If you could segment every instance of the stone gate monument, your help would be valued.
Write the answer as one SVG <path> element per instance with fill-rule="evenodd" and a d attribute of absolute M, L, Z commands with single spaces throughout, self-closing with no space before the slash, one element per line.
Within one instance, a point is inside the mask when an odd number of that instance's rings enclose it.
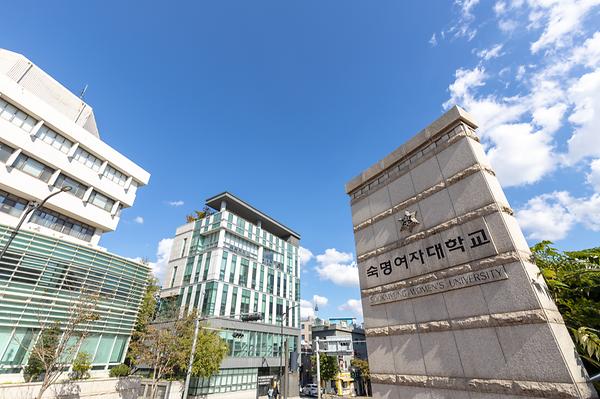
<path fill-rule="evenodd" d="M 434 398 L 501 399 L 530 397 L 539 398 L 597 398 L 596 390 L 586 381 L 587 376 L 561 317 L 536 266 L 532 263 L 527 243 L 475 133 L 476 123 L 464 110 L 454 107 L 407 142 L 347 184 L 346 190 L 350 197 L 374 397 L 387 399 Z"/>

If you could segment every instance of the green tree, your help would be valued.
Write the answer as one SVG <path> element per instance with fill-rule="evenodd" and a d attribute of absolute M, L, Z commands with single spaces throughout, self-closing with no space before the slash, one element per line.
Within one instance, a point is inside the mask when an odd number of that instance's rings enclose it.
<path fill-rule="evenodd" d="M 228 344 L 214 331 L 208 330 L 205 328 L 200 328 L 197 339 L 196 350 L 192 367 L 192 374 L 198 376 L 207 378 L 218 373 L 221 364 L 228 352 Z"/>
<path fill-rule="evenodd" d="M 334 379 L 339 372 L 339 365 L 336 357 L 323 354 L 318 355 L 320 359 L 319 363 L 320 369 L 320 380 L 321 387 L 323 382 L 329 381 Z M 312 356 L 311 359 L 312 366 L 316 369 L 316 356 Z"/>
<path fill-rule="evenodd" d="M 129 365 L 133 364 L 131 348 L 138 340 L 142 338 L 147 331 L 148 326 L 153 319 L 156 312 L 160 287 L 156 278 L 150 276 L 147 281 L 146 291 L 145 292 L 140 307 L 132 335 L 129 348 L 126 357 L 125 362 Z M 141 262 L 147 265 L 148 261 L 145 259 Z"/>
<path fill-rule="evenodd" d="M 72 367 L 72 374 L 71 378 L 75 380 L 86 379 L 90 377 L 89 372 L 91 368 L 92 359 L 90 354 L 86 352 L 82 351 L 83 352 L 78 352 L 73 362 Z"/>
<path fill-rule="evenodd" d="M 361 377 L 366 381 L 366 380 L 370 380 L 370 374 L 369 365 L 368 361 L 356 358 L 355 358 L 351 360 L 351 365 L 357 368 L 360 372 Z"/>
<path fill-rule="evenodd" d="M 142 365 L 151 369 L 151 399 L 155 398 L 157 385 L 159 380 L 169 377 L 181 376 L 187 368 L 192 345 L 196 312 L 173 322 L 148 325 L 145 333 L 135 342 L 131 344 L 132 356 L 135 364 Z M 219 370 L 221 362 L 228 350 L 226 343 L 215 333 L 202 328 L 199 333 L 193 365 L 192 374 L 208 377 L 214 374 Z"/>
<path fill-rule="evenodd" d="M 599 336 L 600 324 L 600 248 L 595 248 L 570 252 L 561 252 L 554 248 L 550 241 L 542 241 L 532 247 L 533 258 L 546 282 L 550 295 L 554 300 L 562 316 L 569 331 L 577 345 L 577 349 L 590 375 L 600 372 L 600 340 Z"/>

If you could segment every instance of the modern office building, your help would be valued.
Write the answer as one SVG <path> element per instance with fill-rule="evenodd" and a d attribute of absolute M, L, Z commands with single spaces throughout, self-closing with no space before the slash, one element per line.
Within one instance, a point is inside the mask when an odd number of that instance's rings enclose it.
<path fill-rule="evenodd" d="M 92 108 L 23 56 L 0 48 L 0 248 L 4 248 L 11 233 L 23 216 L 25 222 L 0 261 L 0 380 L 14 380 L 27 360 L 28 349 L 35 343 L 42 323 L 67 320 L 70 307 L 89 294 L 99 296 L 100 320 L 87 327 L 89 334 L 79 350 L 89 352 L 93 358 L 93 370 L 105 370 L 123 360 L 149 272 L 148 266 L 109 253 L 98 245 L 101 235 L 116 229 L 122 209 L 132 206 L 138 188 L 148 183 L 148 173 L 100 139 Z M 27 213 L 32 203 L 41 204 L 47 196 L 59 192 L 33 212 Z M 66 186 L 72 187 L 70 191 L 58 192 Z"/>
<path fill-rule="evenodd" d="M 269 216 L 229 193 L 225 192 L 206 200 L 207 207 L 212 210 L 199 219 L 177 228 L 168 267 L 166 287 L 161 291 L 163 309 L 177 309 L 180 315 L 196 310 L 207 319 L 212 328 L 217 328 L 229 346 L 229 355 L 222 364 L 220 373 L 209 379 L 192 379 L 190 396 L 253 398 L 266 395 L 268 385 L 277 382 L 283 366 L 282 343 L 287 340 L 290 358 L 296 361 L 299 350 L 299 316 L 300 282 L 298 252 L 300 235 Z M 257 312 L 263 316 L 260 322 L 241 322 L 241 315 Z M 289 392 L 295 392 L 292 397 L 298 395 L 298 375 L 295 371 L 290 377 Z"/>

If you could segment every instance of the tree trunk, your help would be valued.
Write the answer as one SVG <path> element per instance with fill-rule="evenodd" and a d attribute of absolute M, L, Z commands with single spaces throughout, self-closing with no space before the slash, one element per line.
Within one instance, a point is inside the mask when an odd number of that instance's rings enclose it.
<path fill-rule="evenodd" d="M 45 372 L 43 381 L 37 396 L 36 399 L 42 399 L 42 397 L 45 391 L 49 386 L 49 378 L 47 372 L 46 374 Z"/>

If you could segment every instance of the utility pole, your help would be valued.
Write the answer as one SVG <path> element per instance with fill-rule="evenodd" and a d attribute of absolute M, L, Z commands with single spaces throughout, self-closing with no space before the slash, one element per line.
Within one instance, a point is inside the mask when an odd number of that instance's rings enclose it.
<path fill-rule="evenodd" d="M 316 364 L 317 370 L 317 399 L 321 399 L 321 395 L 320 374 L 320 366 L 319 345 L 319 338 L 317 335 L 316 340 L 316 349 L 315 347 L 316 355 L 316 360 L 317 366 Z"/>
<path fill-rule="evenodd" d="M 284 394 L 283 399 L 287 399 L 288 395 L 288 381 L 289 383 L 288 366 L 289 361 L 288 358 L 288 341 L 289 340 L 285 339 L 284 346 L 284 354 L 285 358 L 284 363 L 284 368 L 283 389 Z"/>

